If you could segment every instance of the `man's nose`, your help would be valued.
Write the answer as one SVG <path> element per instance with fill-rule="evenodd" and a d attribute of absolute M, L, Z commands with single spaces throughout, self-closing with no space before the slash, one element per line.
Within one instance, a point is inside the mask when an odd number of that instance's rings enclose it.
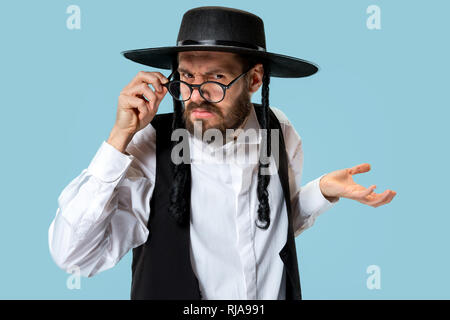
<path fill-rule="evenodd" d="M 200 94 L 198 86 L 197 88 L 193 88 L 193 89 L 190 100 L 195 103 L 199 105 L 202 103 L 206 101 Z"/>

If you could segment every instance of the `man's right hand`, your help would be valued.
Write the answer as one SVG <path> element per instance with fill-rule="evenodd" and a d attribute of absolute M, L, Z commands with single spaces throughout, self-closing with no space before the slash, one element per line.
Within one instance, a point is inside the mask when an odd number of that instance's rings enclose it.
<path fill-rule="evenodd" d="M 115 127 L 120 130 L 130 134 L 134 134 L 148 125 L 152 120 L 156 114 L 160 103 L 167 92 L 167 89 L 160 84 L 168 82 L 167 78 L 159 72 L 148 72 L 140 71 L 132 80 L 121 92 L 118 99 L 118 107 Z M 155 90 L 150 89 L 149 84 L 151 84 Z"/>
<path fill-rule="evenodd" d="M 160 84 L 169 82 L 167 78 L 159 72 L 150 72 L 140 71 L 132 80 L 121 92 L 118 99 L 118 105 L 116 121 L 107 142 L 114 146 L 117 149 L 123 153 L 135 133 L 147 126 L 153 119 L 156 114 L 161 101 L 169 90 Z M 150 89 L 149 84 L 151 84 L 155 90 Z"/>

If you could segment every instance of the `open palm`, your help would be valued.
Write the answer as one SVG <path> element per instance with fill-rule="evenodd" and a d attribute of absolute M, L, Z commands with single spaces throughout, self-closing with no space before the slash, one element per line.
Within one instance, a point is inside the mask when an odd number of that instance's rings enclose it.
<path fill-rule="evenodd" d="M 364 163 L 353 167 L 334 171 L 323 176 L 320 182 L 320 188 L 324 196 L 331 198 L 334 197 L 342 197 L 352 199 L 371 206 L 376 207 L 389 203 L 397 193 L 392 190 L 386 190 L 382 193 L 378 194 L 373 192 L 377 185 L 371 185 L 368 189 L 356 183 L 353 179 L 353 175 L 370 171 L 370 164 Z"/>

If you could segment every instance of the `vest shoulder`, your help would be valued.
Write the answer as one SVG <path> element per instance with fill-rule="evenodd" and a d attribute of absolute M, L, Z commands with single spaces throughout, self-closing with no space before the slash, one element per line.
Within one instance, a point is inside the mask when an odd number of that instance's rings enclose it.
<path fill-rule="evenodd" d="M 290 122 L 286 115 L 278 108 L 277 108 L 273 106 L 269 106 L 269 108 L 275 119 L 277 119 L 280 124 L 286 125 L 290 125 Z M 262 110 L 262 104 L 258 103 L 253 103 L 255 111 L 259 119 L 260 116 L 261 118 Z"/>
<path fill-rule="evenodd" d="M 280 123 L 285 124 L 290 124 L 290 122 L 286 115 L 278 108 L 272 106 L 270 108 L 273 112 L 277 118 Z"/>
<path fill-rule="evenodd" d="M 172 123 L 173 116 L 173 112 L 169 112 L 171 113 L 164 113 L 155 115 L 155 116 L 151 122 L 150 121 L 151 124 L 155 129 L 156 130 L 161 127 L 166 127 L 167 129 L 167 126 L 171 127 Z"/>

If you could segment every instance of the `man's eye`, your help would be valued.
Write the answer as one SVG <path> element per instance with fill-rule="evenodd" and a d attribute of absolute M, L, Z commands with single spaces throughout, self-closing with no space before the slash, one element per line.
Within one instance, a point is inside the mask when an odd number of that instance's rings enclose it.
<path fill-rule="evenodd" d="M 182 73 L 182 75 L 183 77 L 188 79 L 193 78 L 193 75 L 189 73 Z M 220 79 L 224 78 L 224 75 L 220 74 L 215 74 L 214 77 L 214 79 Z"/>

